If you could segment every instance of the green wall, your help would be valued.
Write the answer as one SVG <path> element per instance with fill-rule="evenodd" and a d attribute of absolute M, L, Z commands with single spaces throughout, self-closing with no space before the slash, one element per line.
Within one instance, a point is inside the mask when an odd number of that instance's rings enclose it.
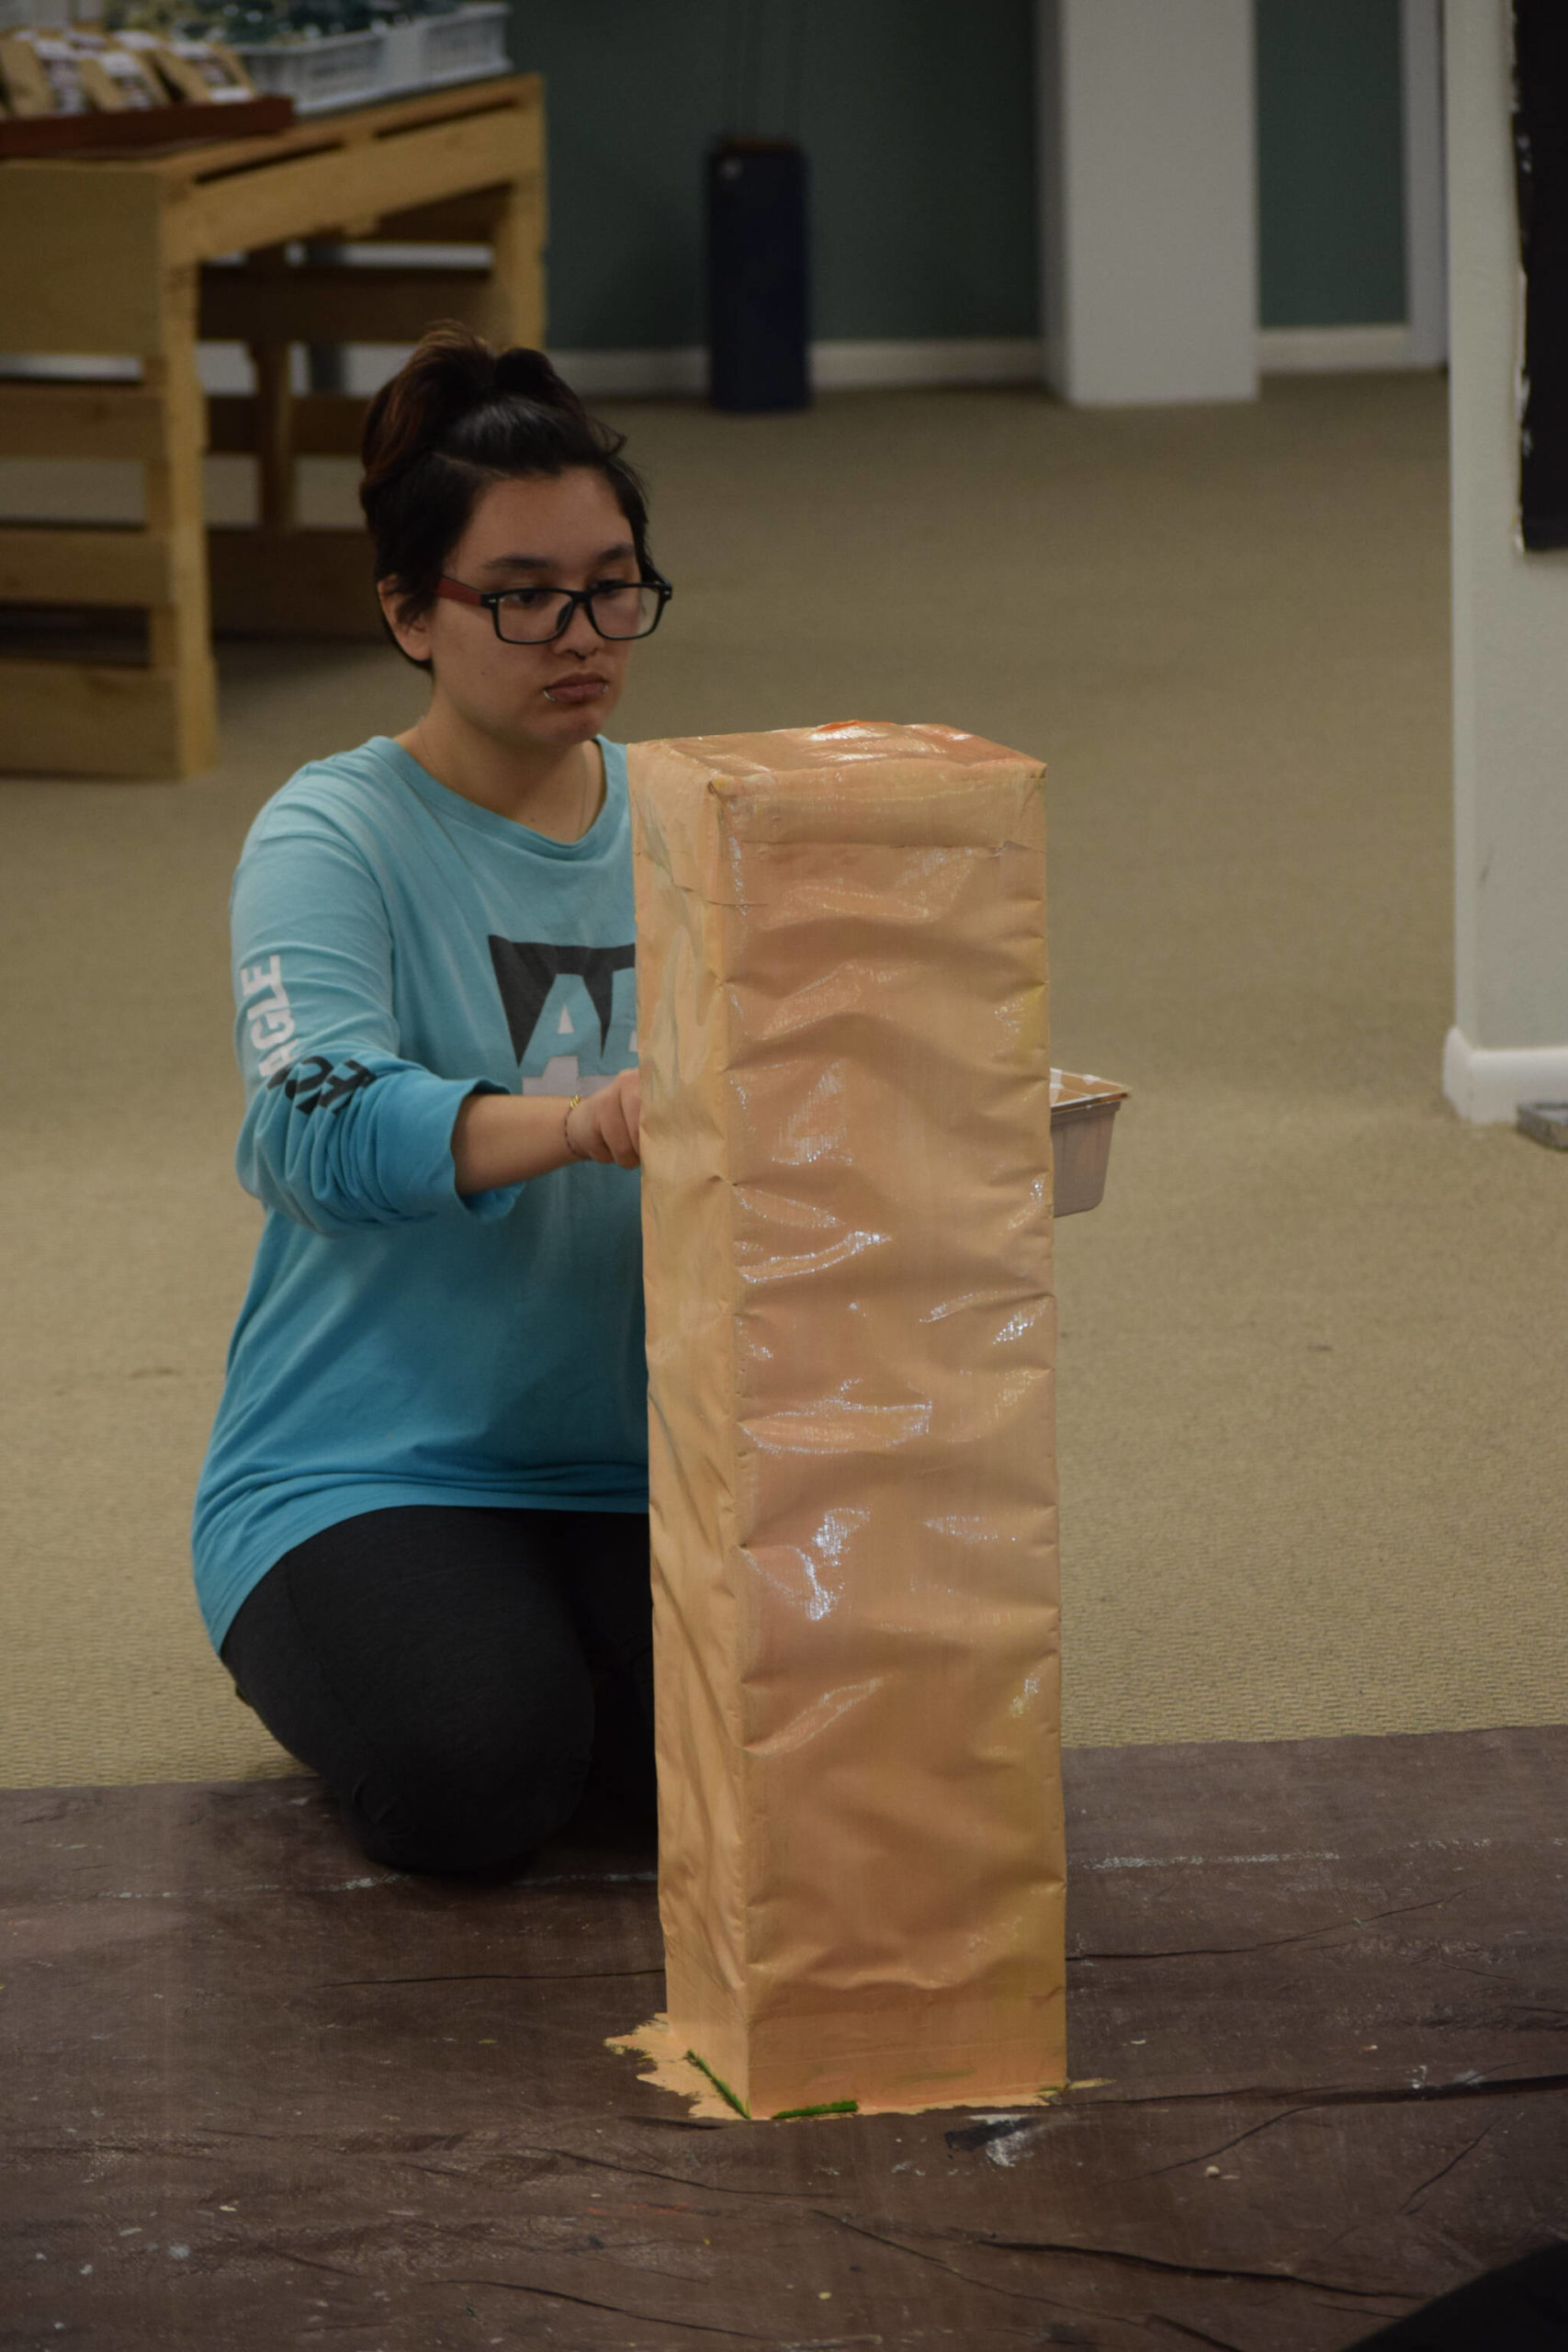
<path fill-rule="evenodd" d="M 1031 335 L 1035 330 L 1032 0 L 522 0 L 510 44 L 517 65 L 545 74 L 551 152 L 550 340 L 559 347 L 675 347 L 702 340 L 702 198 L 705 154 L 716 137 L 736 129 L 798 136 L 810 158 L 815 266 L 814 334 L 826 339 Z"/>
<path fill-rule="evenodd" d="M 1265 328 L 1399 322 L 1405 317 L 1399 13 L 1398 0 L 1256 0 L 1259 201 L 1259 319 Z"/>
<path fill-rule="evenodd" d="M 1033 127 L 1033 0 L 520 0 L 511 42 L 516 63 L 546 75 L 551 152 L 550 339 L 559 347 L 681 347 L 702 340 L 702 184 L 706 149 L 725 130 L 783 132 L 803 141 L 812 173 L 815 335 L 829 339 L 1029 336 L 1037 331 Z M 1260 322 L 1269 327 L 1397 321 L 1404 315 L 1398 0 L 1256 0 L 1259 128 Z"/>

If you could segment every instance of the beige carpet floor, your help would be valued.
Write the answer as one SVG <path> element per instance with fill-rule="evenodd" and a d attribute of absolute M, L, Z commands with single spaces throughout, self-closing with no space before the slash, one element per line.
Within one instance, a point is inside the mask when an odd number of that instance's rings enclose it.
<path fill-rule="evenodd" d="M 680 589 L 663 633 L 641 653 L 619 730 L 631 736 L 871 717 L 952 721 L 1042 753 L 1051 763 L 1055 1058 L 1128 1083 L 1105 1205 L 1059 1230 L 1066 1737 L 1078 1744 L 1386 1732 L 1568 1720 L 1561 1439 L 1568 1388 L 1568 1162 L 1504 1130 L 1466 1129 L 1441 1102 L 1438 1057 L 1451 1006 L 1444 402 L 1435 378 L 1281 380 L 1253 408 L 1077 414 L 1025 392 L 839 396 L 802 418 L 725 419 L 691 405 L 628 405 L 619 415 L 654 483 L 657 550 Z M 223 764 L 211 777 L 176 786 L 0 783 L 6 1081 L 0 1091 L 6 1446 L 0 1557 L 0 1783 L 33 1784 L 259 1775 L 289 1769 L 210 1658 L 188 1588 L 187 1509 L 259 1219 L 231 1173 L 240 1089 L 229 1057 L 226 884 L 251 814 L 302 759 L 408 723 L 420 684 L 381 650 L 231 647 L 223 653 Z M 129 479 L 0 475 L 0 511 L 134 512 Z M 347 517 L 352 470 L 308 468 L 315 518 Z M 243 466 L 214 464 L 214 512 L 243 511 Z"/>

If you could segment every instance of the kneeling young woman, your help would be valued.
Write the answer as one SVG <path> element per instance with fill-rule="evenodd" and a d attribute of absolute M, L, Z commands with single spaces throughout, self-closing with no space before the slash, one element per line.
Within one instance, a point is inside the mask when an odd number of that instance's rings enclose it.
<path fill-rule="evenodd" d="M 624 752 L 601 731 L 621 692 L 632 644 L 655 628 L 671 591 L 650 562 L 641 482 L 538 352 L 501 353 L 457 328 L 434 330 L 368 411 L 361 491 L 387 622 L 402 653 L 430 672 L 431 704 L 416 726 L 304 766 L 262 810 L 244 846 L 231 900 L 237 1047 L 248 1095 L 237 1167 L 266 1216 L 195 1506 L 197 1587 L 211 1637 L 244 1697 L 284 1747 L 325 1779 L 368 1856 L 411 1871 L 479 1871 L 518 1860 L 573 1816 L 594 1761 L 613 1753 L 646 1818 L 653 1791 L 645 1369 L 641 1298 L 633 899 Z"/>

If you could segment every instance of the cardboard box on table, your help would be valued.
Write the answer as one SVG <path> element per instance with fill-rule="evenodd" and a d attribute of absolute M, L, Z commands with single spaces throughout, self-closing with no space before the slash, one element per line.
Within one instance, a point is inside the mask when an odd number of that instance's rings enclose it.
<path fill-rule="evenodd" d="M 1022 755 L 946 728 L 856 725 L 632 746 L 663 1928 L 671 2035 L 752 2116 L 853 2100 L 863 2109 L 1021 2100 L 1064 2080 L 1063 1846 L 1059 1784 L 1050 1124 L 1042 765 Z"/>

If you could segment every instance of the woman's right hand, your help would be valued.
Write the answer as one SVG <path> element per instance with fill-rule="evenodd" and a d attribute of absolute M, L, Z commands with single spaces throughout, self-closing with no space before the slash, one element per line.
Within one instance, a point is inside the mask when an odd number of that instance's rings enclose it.
<path fill-rule="evenodd" d="M 602 1088 L 570 1107 L 564 1123 L 568 1148 L 576 1157 L 632 1170 L 640 1164 L 640 1081 L 637 1069 L 622 1071 Z"/>

